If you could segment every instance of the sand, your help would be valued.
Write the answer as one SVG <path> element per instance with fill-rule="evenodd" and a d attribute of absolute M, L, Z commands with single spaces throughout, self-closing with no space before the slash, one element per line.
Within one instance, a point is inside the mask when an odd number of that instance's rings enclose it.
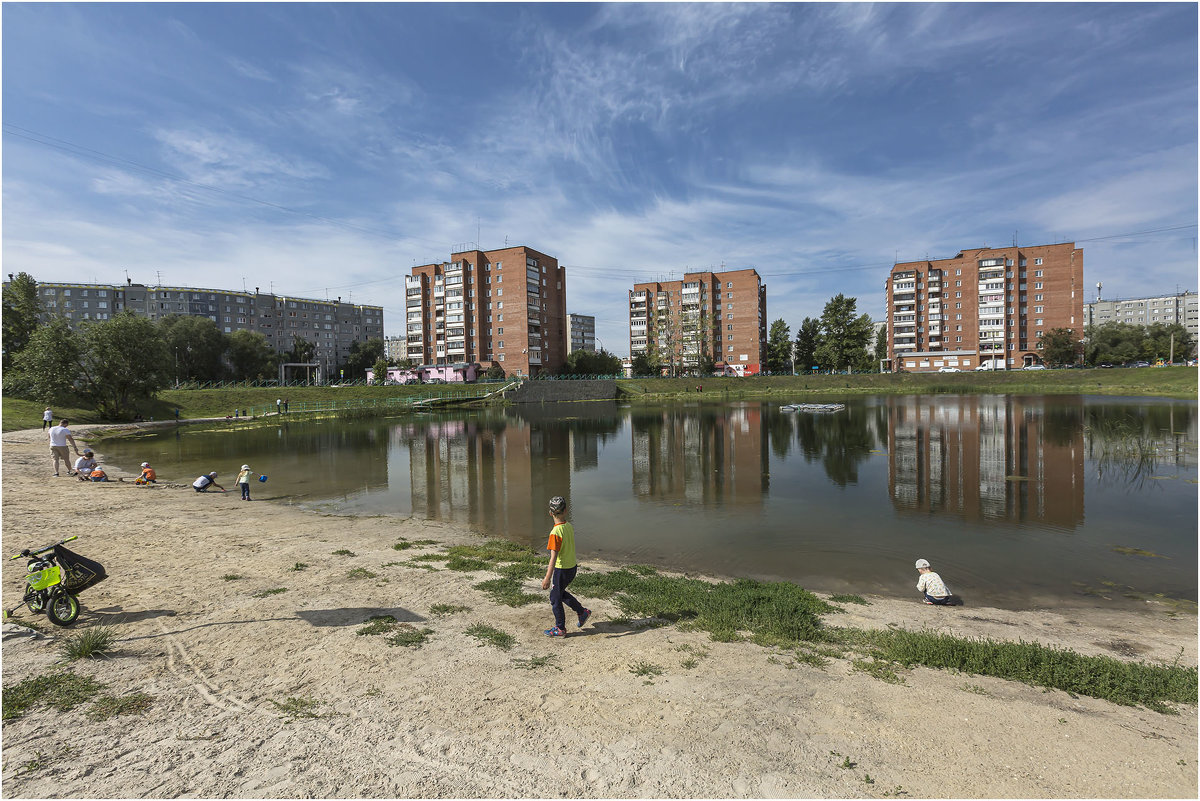
<path fill-rule="evenodd" d="M 476 542 L 472 532 L 423 521 L 325 516 L 274 502 L 241 502 L 237 493 L 199 495 L 182 483 L 141 489 L 128 481 L 94 485 L 54 476 L 41 431 L 3 435 L 3 553 L 76 533 L 75 550 L 103 562 L 111 577 L 80 596 L 85 609 L 74 630 L 99 624 L 115 625 L 120 641 L 112 659 L 74 662 L 71 669 L 109 684 L 110 694 L 148 693 L 154 704 L 141 715 L 92 720 L 86 705 L 64 713 L 39 708 L 3 725 L 3 794 L 10 797 L 1197 797 L 1197 715 L 1194 707 L 1169 715 L 996 679 L 919 668 L 903 673 L 904 684 L 885 683 L 836 658 L 823 670 L 747 642 L 714 643 L 702 632 L 628 626 L 611 601 L 593 600 L 594 622 L 563 640 L 542 636 L 551 621 L 548 605 L 499 606 L 471 586 L 493 574 L 425 570 L 408 560 L 440 546 L 392 550 L 398 539 Z M 931 608 L 914 600 L 867 597 L 870 603 L 827 618 L 830 625 L 889 626 L 1044 642 L 1089 653 L 1196 665 L 1196 620 L 1148 603 L 1145 613 L 1091 609 L 1012 611 L 973 607 Z M 64 631 L 22 609 L 17 617 L 43 625 L 44 636 L 7 622 L 3 628 L 3 682 L 5 687 L 55 668 Z M 382 613 L 433 631 L 422 648 L 390 647 L 383 636 L 356 635 L 365 620 Z M 3 603 L 10 608 L 20 600 L 24 561 L 4 560 Z M 482 622 L 516 637 L 511 651 L 484 644 L 464 632 Z M 317 718 L 288 715 L 289 698 L 313 703 Z M 471 611 L 437 617 L 433 604 L 464 605 Z M 630 668 L 644 663 L 661 667 L 660 676 L 637 676 Z M 352 568 L 367 568 L 376 578 L 349 578 Z M 531 668 L 528 659 L 549 656 L 552 664 Z M 583 538 L 590 521 L 575 521 Z"/>

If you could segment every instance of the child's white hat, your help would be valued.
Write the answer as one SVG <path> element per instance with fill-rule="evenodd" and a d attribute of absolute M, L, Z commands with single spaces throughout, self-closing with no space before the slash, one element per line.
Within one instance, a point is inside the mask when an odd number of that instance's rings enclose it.
<path fill-rule="evenodd" d="M 148 462 L 144 462 L 139 465 L 143 468 L 149 467 L 150 466 Z"/>
<path fill-rule="evenodd" d="M 914 566 L 918 569 L 925 568 L 929 568 L 930 564 L 927 560 L 923 559 L 917 559 Z"/>
<path fill-rule="evenodd" d="M 242 470 L 246 470 L 250 469 L 248 464 L 243 464 L 241 468 Z"/>

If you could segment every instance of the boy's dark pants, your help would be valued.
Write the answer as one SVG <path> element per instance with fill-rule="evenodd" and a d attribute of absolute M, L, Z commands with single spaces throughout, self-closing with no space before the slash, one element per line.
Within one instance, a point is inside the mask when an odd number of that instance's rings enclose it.
<path fill-rule="evenodd" d="M 570 568 L 555 568 L 553 572 L 550 600 L 555 620 L 555 626 L 565 630 L 566 626 L 565 620 L 564 603 L 579 615 L 583 612 L 584 608 L 576 598 L 568 592 L 567 588 L 576 575 L 577 567 Z"/>
<path fill-rule="evenodd" d="M 242 499 L 250 500 L 249 483 L 243 483 L 240 485 L 241 489 L 241 495 Z"/>

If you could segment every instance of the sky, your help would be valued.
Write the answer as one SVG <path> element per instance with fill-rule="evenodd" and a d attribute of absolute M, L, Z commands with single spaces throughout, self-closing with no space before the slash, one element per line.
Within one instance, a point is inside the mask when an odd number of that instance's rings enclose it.
<path fill-rule="evenodd" d="M 5 274 L 24 270 L 40 281 L 125 282 L 265 291 L 383 305 L 388 336 L 403 333 L 404 278 L 416 264 L 447 261 L 454 250 L 526 244 L 566 266 L 568 312 L 595 315 L 599 344 L 616 355 L 628 355 L 628 292 L 636 281 L 679 279 L 685 271 L 755 268 L 767 286 L 767 321 L 784 320 L 793 333 L 838 293 L 858 298 L 858 311 L 882 320 L 885 280 L 894 261 L 953 257 L 961 248 L 1074 241 L 1083 249 L 1088 302 L 1100 280 L 1104 299 L 1197 290 L 1197 7 L 1195 3 L 1065 4 L 573 4 L 3 3 L 2 248 Z"/>

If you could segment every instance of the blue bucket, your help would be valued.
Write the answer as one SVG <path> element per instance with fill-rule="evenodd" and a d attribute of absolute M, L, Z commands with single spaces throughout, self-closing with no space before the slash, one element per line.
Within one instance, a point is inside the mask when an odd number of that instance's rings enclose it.
<path fill-rule="evenodd" d="M 267 476 L 265 475 L 260 475 L 258 479 L 260 483 L 261 482 L 266 482 L 267 480 Z"/>

